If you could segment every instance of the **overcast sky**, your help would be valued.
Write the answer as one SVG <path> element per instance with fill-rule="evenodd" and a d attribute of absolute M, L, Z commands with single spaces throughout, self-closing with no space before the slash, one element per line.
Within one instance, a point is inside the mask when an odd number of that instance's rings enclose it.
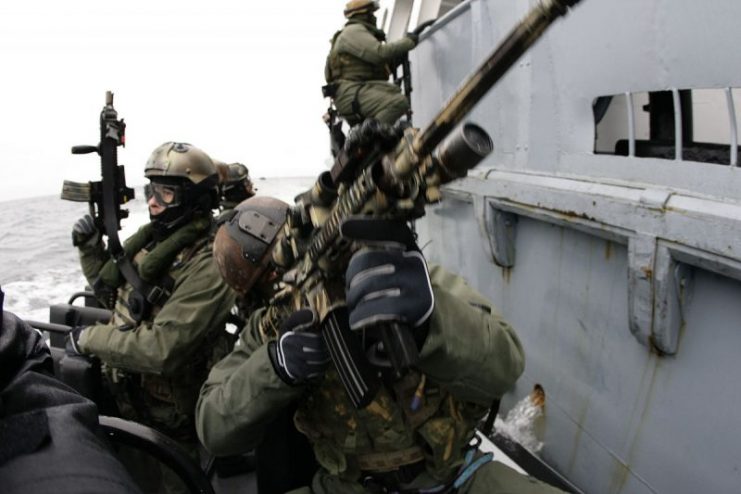
<path fill-rule="evenodd" d="M 151 150 L 167 140 L 191 142 L 217 159 L 228 162 L 239 161 L 249 166 L 252 177 L 315 176 L 328 165 L 328 136 L 321 117 L 329 103 L 321 97 L 324 63 L 332 34 L 345 22 L 341 12 L 346 0 L 273 0 L 266 2 L 227 0 L 128 0 L 120 2 L 93 0 L 27 0 L 0 2 L 0 200 L 59 193 L 63 179 L 84 181 L 100 179 L 98 155 L 71 156 L 70 147 L 76 144 L 98 144 L 98 118 L 107 89 L 115 93 L 114 105 L 127 124 L 127 146 L 119 151 L 119 163 L 126 165 L 128 185 L 144 184 L 143 165 Z"/>

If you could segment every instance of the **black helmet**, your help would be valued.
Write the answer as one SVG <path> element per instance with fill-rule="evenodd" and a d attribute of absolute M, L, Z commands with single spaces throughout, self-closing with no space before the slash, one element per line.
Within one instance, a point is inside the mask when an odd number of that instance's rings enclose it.
<path fill-rule="evenodd" d="M 279 233 L 286 221 L 289 205 L 282 201 L 268 196 L 255 196 L 242 202 L 234 208 L 234 214 L 217 230 L 213 248 L 214 257 L 223 278 L 230 287 L 243 296 L 249 292 L 267 269 L 272 266 L 272 250 Z"/>
<path fill-rule="evenodd" d="M 147 199 L 154 196 L 158 203 L 166 208 L 164 212 L 150 218 L 156 229 L 161 233 L 168 233 L 191 219 L 196 212 L 207 213 L 217 206 L 218 175 L 216 167 L 210 157 L 203 151 L 187 143 L 166 142 L 155 149 L 145 164 L 145 175 L 152 182 L 144 188 Z"/>

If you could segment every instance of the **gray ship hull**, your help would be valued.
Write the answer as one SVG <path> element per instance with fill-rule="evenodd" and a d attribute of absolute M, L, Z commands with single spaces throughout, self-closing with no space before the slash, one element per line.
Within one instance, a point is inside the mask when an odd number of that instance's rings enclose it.
<path fill-rule="evenodd" d="M 539 456 L 581 489 L 591 493 L 737 493 L 741 484 L 741 430 L 738 426 L 741 395 L 733 383 L 741 371 L 741 169 L 737 167 L 736 86 L 741 86 L 741 66 L 738 55 L 741 3 L 734 1 L 587 0 L 543 38 L 474 110 L 468 120 L 485 127 L 494 140 L 495 152 L 467 178 L 445 187 L 443 202 L 417 224 L 426 256 L 460 273 L 497 304 L 522 337 L 527 357 L 525 375 L 503 402 L 504 412 L 541 383 L 547 395 L 545 418 L 536 431 L 545 445 Z M 527 9 L 529 3 L 474 0 L 459 5 L 426 33 L 412 55 L 414 126 L 423 127 L 463 79 Z M 716 91 L 722 111 L 702 121 L 705 93 Z M 664 93 L 673 104 L 671 125 L 660 121 L 658 98 Z M 596 99 L 613 96 L 606 116 L 597 118 Z M 725 163 L 714 162 L 707 150 L 717 146 Z M 705 131 L 708 121 L 723 128 Z M 624 128 L 619 123 L 621 110 L 627 121 Z M 663 150 L 669 136 L 669 158 Z"/>

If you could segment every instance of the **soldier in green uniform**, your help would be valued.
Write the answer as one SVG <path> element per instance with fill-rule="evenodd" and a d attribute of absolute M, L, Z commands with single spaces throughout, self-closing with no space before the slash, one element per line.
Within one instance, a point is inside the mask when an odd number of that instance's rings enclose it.
<path fill-rule="evenodd" d="M 235 300 L 234 292 L 222 281 L 213 259 L 209 237 L 213 220 L 211 211 L 217 206 L 217 171 L 211 159 L 204 152 L 190 144 L 167 142 L 157 148 L 146 163 L 145 175 L 150 181 L 145 190 L 151 221 L 143 226 L 124 243 L 124 250 L 143 281 L 159 289 L 161 295 L 154 300 L 145 300 L 134 286 L 125 279 L 106 251 L 100 235 L 89 215 L 75 223 L 72 242 L 78 247 L 83 272 L 100 302 L 113 311 L 110 322 L 75 329 L 70 335 L 69 352 L 95 356 L 102 362 L 105 380 L 113 394 L 122 417 L 149 425 L 176 440 L 197 458 L 197 439 L 194 426 L 194 411 L 199 389 L 213 363 L 229 351 L 231 341 L 224 329 L 225 321 Z M 166 473 L 159 491 L 177 492 Z"/>
<path fill-rule="evenodd" d="M 334 88 L 334 102 L 340 116 L 346 119 L 350 125 L 354 125 L 367 118 L 374 118 L 384 123 L 392 124 L 409 109 L 409 103 L 397 85 L 388 82 L 391 71 L 403 55 L 415 47 L 418 37 L 413 32 L 394 42 L 385 42 L 385 33 L 376 27 L 376 18 L 374 13 L 379 7 L 377 1 L 365 0 L 352 0 L 346 4 L 344 14 L 348 20 L 345 26 L 333 36 L 325 67 L 325 78 L 329 86 Z"/>
<path fill-rule="evenodd" d="M 54 366 L 51 354 L 42 334 L 11 313 L 3 310 L 4 293 L 0 289 L 0 476 L 3 494 L 76 493 L 141 494 L 134 481 L 114 455 L 99 425 L 98 410 L 93 402 L 83 397 L 54 377 Z"/>
<path fill-rule="evenodd" d="M 414 244 L 400 240 L 411 235 L 403 224 L 354 219 L 342 224 L 342 235 L 349 240 L 375 246 L 395 246 L 390 249 L 361 249 L 352 257 L 346 275 L 348 323 L 351 330 L 362 331 L 380 321 L 402 323 L 410 326 L 420 353 L 419 363 L 400 380 L 387 379 L 368 406 L 357 410 L 350 401 L 332 364 L 313 311 L 304 308 L 287 317 L 278 331 L 260 323 L 265 311 L 279 310 L 271 305 L 251 315 L 233 351 L 213 368 L 203 386 L 196 410 L 196 427 L 203 445 L 214 454 L 235 454 L 261 442 L 276 412 L 295 405 L 294 424 L 311 442 L 319 467 L 310 485 L 295 492 L 352 493 L 397 492 L 410 493 L 457 492 L 464 493 L 561 492 L 523 475 L 484 455 L 472 443 L 477 425 L 493 401 L 510 388 L 524 369 L 524 355 L 516 334 L 489 302 L 458 277 L 437 266 L 429 270 L 421 253 Z M 275 274 L 270 261 L 276 230 L 254 227 L 283 221 L 286 209 L 265 219 L 266 210 L 250 207 L 248 200 L 241 205 L 233 223 L 220 227 L 214 249 L 222 273 L 229 284 L 242 289 L 253 284 L 266 290 Z M 389 362 L 380 346 L 366 348 L 368 360 L 388 377 Z"/>
<path fill-rule="evenodd" d="M 213 235 L 220 225 L 231 218 L 234 208 L 246 199 L 255 196 L 256 190 L 250 177 L 248 168 L 244 164 L 236 162 L 229 164 L 216 160 L 215 163 L 219 178 L 219 210 L 214 223 Z M 259 294 L 251 293 L 238 297 L 236 305 L 232 309 L 228 322 L 241 329 L 249 314 L 264 303 Z"/>
<path fill-rule="evenodd" d="M 219 191 L 220 195 L 219 202 L 220 210 L 225 211 L 230 210 L 243 201 L 255 195 L 254 185 L 250 177 L 248 168 L 242 163 L 234 163 L 228 164 L 219 161 L 215 161 L 219 177 Z"/>

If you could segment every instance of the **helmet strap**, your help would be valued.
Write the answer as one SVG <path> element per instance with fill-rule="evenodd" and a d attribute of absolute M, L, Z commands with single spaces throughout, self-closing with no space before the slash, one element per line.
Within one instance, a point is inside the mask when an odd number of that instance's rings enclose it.
<path fill-rule="evenodd" d="M 163 240 L 168 237 L 181 226 L 189 222 L 193 217 L 193 208 L 187 208 L 182 204 L 177 206 L 167 207 L 163 212 L 155 216 L 150 215 L 150 219 L 153 230 L 153 237 L 158 242 Z"/>

